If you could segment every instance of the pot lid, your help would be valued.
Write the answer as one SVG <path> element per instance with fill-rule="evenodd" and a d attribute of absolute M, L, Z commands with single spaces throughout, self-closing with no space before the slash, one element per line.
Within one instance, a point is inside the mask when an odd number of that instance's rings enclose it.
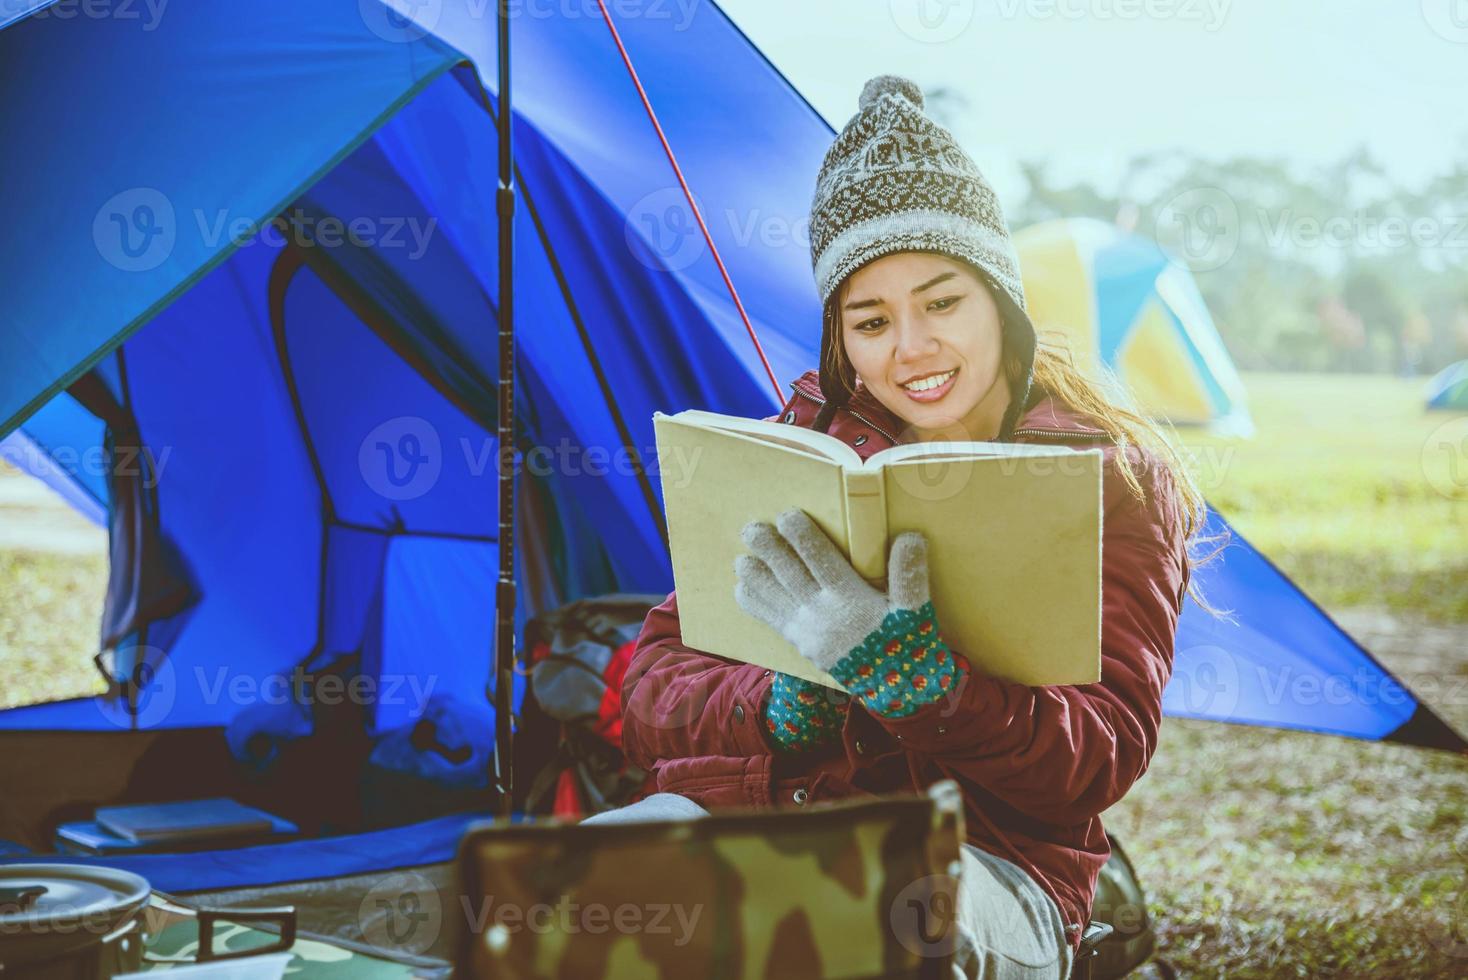
<path fill-rule="evenodd" d="M 23 948 L 41 944 L 52 948 L 58 939 L 66 946 L 99 940 L 148 902 L 151 890 L 147 880 L 135 874 L 112 868 L 57 863 L 0 865 L 0 963 L 18 944 Z"/>

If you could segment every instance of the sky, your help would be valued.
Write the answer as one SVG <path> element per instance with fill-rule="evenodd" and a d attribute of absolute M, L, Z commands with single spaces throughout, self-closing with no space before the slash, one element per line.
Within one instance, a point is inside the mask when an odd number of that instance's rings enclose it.
<path fill-rule="evenodd" d="M 1393 180 L 1412 187 L 1468 158 L 1468 0 L 790 0 L 719 0 L 719 4 L 837 129 L 853 114 L 863 81 L 880 72 L 907 75 L 927 90 L 950 86 L 967 100 L 952 128 L 1006 203 L 1019 200 L 1025 186 L 1015 162 L 1024 159 L 1046 161 L 1052 181 L 1090 180 L 1103 190 L 1115 190 L 1126 160 L 1140 152 L 1177 148 L 1215 160 L 1243 155 L 1282 158 L 1303 178 L 1365 144 Z"/>

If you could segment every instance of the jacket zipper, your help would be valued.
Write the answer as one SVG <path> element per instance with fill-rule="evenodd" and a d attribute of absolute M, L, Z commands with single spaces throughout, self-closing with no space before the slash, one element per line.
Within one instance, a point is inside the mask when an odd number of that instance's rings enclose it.
<path fill-rule="evenodd" d="M 1012 436 L 1027 435 L 1075 440 L 1082 440 L 1110 442 L 1112 437 L 1107 433 L 1099 431 L 1070 430 L 1035 427 L 1027 427 L 1013 431 Z M 896 437 L 881 426 L 868 419 L 848 406 L 845 410 L 854 417 L 883 435 L 890 441 L 896 443 Z M 802 395 L 819 405 L 824 405 L 826 400 L 813 394 L 792 381 L 789 385 L 795 393 Z"/>
<path fill-rule="evenodd" d="M 1111 441 L 1110 435 L 1104 432 L 1096 432 L 1077 430 L 1071 430 L 1036 428 L 1032 427 L 1014 430 L 1013 436 L 1028 435 L 1046 437 L 1063 438 L 1071 440 Z"/>
<path fill-rule="evenodd" d="M 878 432 L 895 444 L 898 438 L 888 432 L 881 426 L 873 422 L 852 409 L 848 406 L 845 410 L 854 417 Z M 806 397 L 819 405 L 825 405 L 825 399 L 820 398 L 797 386 L 796 382 L 792 382 L 791 386 L 797 393 Z"/>

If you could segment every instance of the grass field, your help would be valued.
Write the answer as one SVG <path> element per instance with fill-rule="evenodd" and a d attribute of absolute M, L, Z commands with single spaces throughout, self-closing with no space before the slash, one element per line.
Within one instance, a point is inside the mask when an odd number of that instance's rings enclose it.
<path fill-rule="evenodd" d="M 1319 736 L 1168 719 L 1150 772 L 1106 818 L 1135 859 L 1162 936 L 1163 954 L 1186 975 L 1228 977 L 1331 976 L 1468 977 L 1468 760 L 1440 753 Z M 1468 730 L 1468 441 L 1468 417 L 1427 416 L 1420 409 L 1420 383 L 1380 377 L 1252 375 L 1245 378 L 1259 435 L 1245 442 L 1189 437 L 1196 473 L 1211 503 L 1462 732 Z M 4 534 L 44 518 L 17 500 L 19 478 L 0 478 L 0 706 L 91 691 L 96 683 L 85 654 L 94 644 L 97 603 L 105 586 L 105 563 L 96 547 L 63 554 L 34 551 L 34 534 Z"/>

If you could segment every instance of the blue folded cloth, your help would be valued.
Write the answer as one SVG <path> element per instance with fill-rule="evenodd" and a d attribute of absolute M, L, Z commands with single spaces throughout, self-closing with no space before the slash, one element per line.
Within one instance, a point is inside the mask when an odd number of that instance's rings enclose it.
<path fill-rule="evenodd" d="M 415 723 L 387 732 L 380 737 L 370 757 L 370 764 L 386 770 L 417 776 L 447 787 L 458 789 L 481 789 L 487 787 L 494 742 L 493 713 L 487 708 L 472 706 L 449 695 L 435 695 L 429 701 L 423 713 Z"/>
<path fill-rule="evenodd" d="M 226 727 L 225 736 L 230 752 L 239 761 L 257 768 L 266 768 L 276 760 L 285 744 L 310 735 L 314 727 L 305 706 L 291 701 L 283 703 L 262 703 L 250 706 L 236 715 Z"/>

